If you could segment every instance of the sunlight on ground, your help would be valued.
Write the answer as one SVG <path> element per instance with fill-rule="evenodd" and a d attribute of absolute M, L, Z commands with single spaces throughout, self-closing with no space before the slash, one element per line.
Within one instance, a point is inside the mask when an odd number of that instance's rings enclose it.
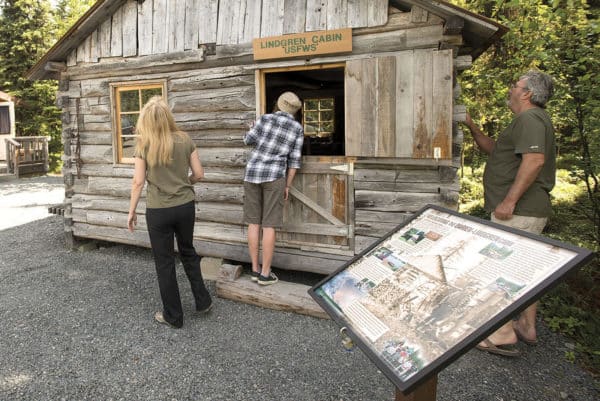
<path fill-rule="evenodd" d="M 48 206 L 62 203 L 64 200 L 64 185 L 60 182 L 38 182 L 31 180 L 23 179 L 0 184 L 0 230 L 6 229 L 49 217 Z"/>
<path fill-rule="evenodd" d="M 30 375 L 24 374 L 17 374 L 10 376 L 4 377 L 0 377 L 0 390 L 10 390 L 30 381 L 32 379 Z"/>

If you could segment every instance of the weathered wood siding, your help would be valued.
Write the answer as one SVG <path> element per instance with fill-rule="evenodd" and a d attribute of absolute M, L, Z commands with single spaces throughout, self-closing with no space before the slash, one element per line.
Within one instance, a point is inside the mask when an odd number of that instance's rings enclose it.
<path fill-rule="evenodd" d="M 68 58 L 67 65 L 71 66 L 83 63 L 96 63 L 106 58 L 143 56 L 194 50 L 204 44 L 229 45 L 246 44 L 259 37 L 277 36 L 283 34 L 335 29 L 346 27 L 371 27 L 384 25 L 387 21 L 388 0 L 191 0 L 146 0 L 142 2 L 129 0 L 76 48 Z"/>

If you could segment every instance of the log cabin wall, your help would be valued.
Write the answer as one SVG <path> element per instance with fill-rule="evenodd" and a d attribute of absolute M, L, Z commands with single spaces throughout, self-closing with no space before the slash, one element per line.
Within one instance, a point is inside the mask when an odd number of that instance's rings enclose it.
<path fill-rule="evenodd" d="M 140 216 L 138 229 L 133 235 L 125 229 L 133 165 L 115 163 L 114 136 L 111 84 L 152 80 L 166 80 L 166 96 L 180 127 L 191 135 L 198 148 L 206 173 L 205 181 L 195 185 L 197 206 L 195 241 L 200 254 L 247 262 L 246 227 L 242 224 L 243 176 L 248 149 L 241 142 L 247 123 L 257 117 L 255 70 L 268 67 L 336 63 L 415 49 L 457 48 L 462 44 L 460 34 L 444 35 L 444 20 L 415 6 L 411 13 L 387 8 L 387 1 L 328 1 L 325 8 L 318 7 L 321 2 L 271 0 L 259 2 L 247 1 L 138 1 L 128 0 L 69 55 L 66 69 L 61 74 L 58 102 L 63 111 L 64 170 L 67 199 L 65 226 L 67 237 L 85 237 L 149 247 L 144 217 Z M 350 252 L 278 247 L 273 264 L 281 268 L 328 273 L 429 203 L 457 208 L 459 186 L 457 173 L 462 136 L 455 123 L 452 129 L 452 158 L 445 163 L 429 160 L 359 157 L 353 160 L 354 249 Z M 253 63 L 250 40 L 254 37 L 279 35 L 285 33 L 337 28 L 353 26 L 353 54 L 320 57 L 310 60 L 294 60 Z M 452 59 L 454 71 L 470 66 L 470 56 L 460 56 Z M 464 108 L 454 106 L 454 121 L 464 119 Z M 143 214 L 145 207 L 143 199 L 137 211 Z M 200 15 L 213 17 L 200 20 Z M 338 7 L 347 7 L 340 13 Z"/>

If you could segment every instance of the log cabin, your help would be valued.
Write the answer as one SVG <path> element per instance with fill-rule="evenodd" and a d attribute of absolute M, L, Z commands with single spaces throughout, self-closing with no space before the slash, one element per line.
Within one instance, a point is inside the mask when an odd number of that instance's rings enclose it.
<path fill-rule="evenodd" d="M 465 117 L 465 107 L 456 103 L 461 90 L 455 77 L 507 31 L 502 25 L 443 1 L 397 0 L 98 0 L 27 73 L 29 80 L 58 79 L 57 106 L 62 109 L 63 170 L 66 192 L 64 222 L 67 241 L 84 238 L 150 247 L 143 217 L 134 235 L 126 230 L 135 136 L 132 130 L 144 101 L 157 94 L 166 98 L 180 127 L 193 137 L 206 172 L 205 180 L 195 185 L 197 211 L 194 237 L 197 250 L 201 255 L 248 263 L 249 259 L 242 215 L 244 170 L 249 150 L 242 141 L 248 123 L 271 109 L 280 92 L 292 90 L 304 100 L 301 121 L 305 129 L 302 167 L 296 177 L 285 211 L 285 227 L 278 235 L 274 267 L 328 275 L 428 203 L 457 209 L 462 133 L 456 123 Z M 144 214 L 144 202 L 140 202 L 138 213 Z"/>

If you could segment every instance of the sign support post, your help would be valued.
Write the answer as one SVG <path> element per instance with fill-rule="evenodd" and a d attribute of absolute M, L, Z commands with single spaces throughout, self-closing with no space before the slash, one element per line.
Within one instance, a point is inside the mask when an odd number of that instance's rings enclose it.
<path fill-rule="evenodd" d="M 437 375 L 435 375 L 420 385 L 411 392 L 405 395 L 400 389 L 396 388 L 395 401 L 436 401 L 437 387 Z"/>

